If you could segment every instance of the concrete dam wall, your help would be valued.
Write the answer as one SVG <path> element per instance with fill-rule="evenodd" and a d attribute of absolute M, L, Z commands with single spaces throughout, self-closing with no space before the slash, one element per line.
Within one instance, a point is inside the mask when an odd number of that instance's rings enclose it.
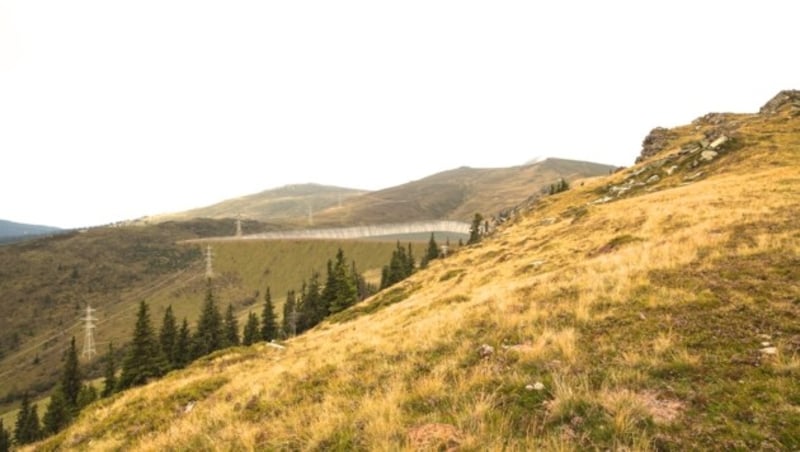
<path fill-rule="evenodd" d="M 286 240 L 309 239 L 354 239 L 416 233 L 432 232 L 436 231 L 469 234 L 470 224 L 464 222 L 440 220 L 442 221 L 431 221 L 376 225 L 369 225 L 337 228 L 307 229 L 284 231 L 278 231 L 248 235 L 210 238 L 190 240 L 191 242 L 233 240 Z"/>

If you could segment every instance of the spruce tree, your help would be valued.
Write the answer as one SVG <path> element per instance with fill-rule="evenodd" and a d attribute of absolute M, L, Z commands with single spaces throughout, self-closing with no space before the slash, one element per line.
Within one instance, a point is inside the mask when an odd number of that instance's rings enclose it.
<path fill-rule="evenodd" d="M 72 416 L 72 412 L 62 387 L 60 385 L 52 394 L 45 413 L 42 419 L 43 423 L 43 429 L 45 434 L 50 435 L 57 433 L 65 427 L 69 422 Z"/>
<path fill-rule="evenodd" d="M 260 340 L 260 324 L 259 319 L 257 314 L 251 311 L 248 315 L 248 319 L 244 327 L 242 345 L 248 346 Z"/>
<path fill-rule="evenodd" d="M 191 333 L 188 320 L 184 317 L 177 337 L 175 351 L 175 364 L 176 368 L 184 368 L 191 360 Z"/>
<path fill-rule="evenodd" d="M 42 434 L 40 422 L 38 413 L 38 409 L 37 404 L 31 404 L 30 412 L 29 416 L 27 420 L 27 427 L 26 429 L 29 434 L 29 442 L 33 442 L 37 441 L 42 438 Z"/>
<path fill-rule="evenodd" d="M 240 345 L 239 329 L 238 322 L 234 314 L 233 308 L 232 304 L 229 303 L 224 320 L 224 326 L 225 344 L 229 347 Z"/>
<path fill-rule="evenodd" d="M 132 340 L 129 346 L 128 353 L 123 363 L 121 375 L 119 379 L 120 390 L 146 383 L 149 379 L 163 375 L 167 367 L 167 363 L 164 357 L 159 343 L 156 338 L 151 325 L 148 305 L 142 300 L 138 313 Z"/>
<path fill-rule="evenodd" d="M 82 383 L 82 378 L 79 370 L 78 361 L 78 356 L 76 346 L 75 337 L 73 336 L 66 354 L 66 358 L 61 381 L 61 388 L 67 404 L 71 411 L 76 412 L 78 395 L 80 391 Z"/>
<path fill-rule="evenodd" d="M 3 420 L 0 418 L 0 452 L 9 452 L 11 447 L 11 437 L 10 432 L 6 430 L 3 424 Z"/>
<path fill-rule="evenodd" d="M 284 304 L 283 308 L 282 329 L 285 337 L 291 337 L 297 335 L 297 317 L 295 293 L 292 289 L 287 294 L 286 302 Z"/>
<path fill-rule="evenodd" d="M 427 267 L 428 263 L 433 260 L 440 258 L 440 252 L 438 244 L 435 240 L 434 233 L 431 233 L 426 253 L 421 260 L 420 267 L 423 268 Z"/>
<path fill-rule="evenodd" d="M 25 393 L 22 400 L 20 409 L 17 416 L 14 435 L 17 444 L 22 445 L 37 441 L 41 435 L 41 431 L 36 404 L 31 405 L 29 395 Z"/>
<path fill-rule="evenodd" d="M 212 289 L 211 284 L 209 283 L 203 308 L 198 322 L 194 340 L 194 358 L 206 355 L 223 347 L 225 340 L 223 326 L 222 317 L 215 301 Z"/>
<path fill-rule="evenodd" d="M 302 311 L 302 316 L 304 319 L 304 324 L 303 331 L 307 330 L 320 323 L 329 313 L 330 306 L 325 301 L 322 296 L 323 289 L 320 284 L 320 273 L 313 271 L 307 286 L 304 288 L 302 298 L 302 308 L 297 310 Z"/>
<path fill-rule="evenodd" d="M 176 321 L 171 304 L 166 309 L 164 315 L 161 328 L 159 334 L 159 340 L 162 352 L 171 369 L 177 368 L 176 357 L 176 349 L 178 330 Z"/>
<path fill-rule="evenodd" d="M 30 416 L 30 402 L 28 393 L 27 392 L 23 394 L 15 425 L 14 434 L 17 444 L 25 444 L 29 442 L 29 435 L 27 429 L 28 423 L 28 419 Z"/>
<path fill-rule="evenodd" d="M 468 245 L 474 244 L 480 242 L 481 238 L 481 223 L 483 222 L 483 218 L 481 214 L 475 213 L 470 229 L 470 235 L 467 244 Z"/>
<path fill-rule="evenodd" d="M 340 247 L 336 256 L 336 261 L 333 268 L 334 286 L 335 296 L 328 309 L 331 314 L 339 312 L 354 304 L 356 300 L 357 296 L 356 288 L 353 283 L 352 279 L 348 273 L 348 267 L 345 261 L 343 250 Z"/>
<path fill-rule="evenodd" d="M 83 410 L 87 406 L 97 400 L 98 396 L 96 388 L 90 384 L 84 384 L 81 388 L 78 396 L 77 403 L 78 411 Z"/>
<path fill-rule="evenodd" d="M 106 363 L 104 373 L 104 385 L 101 394 L 102 397 L 107 397 L 114 393 L 117 384 L 116 373 L 116 364 L 114 356 L 113 342 L 110 342 L 106 358 Z"/>
<path fill-rule="evenodd" d="M 269 342 L 278 337 L 278 333 L 277 320 L 271 296 L 271 291 L 268 286 L 265 293 L 265 301 L 261 320 L 260 339 Z M 291 307 L 294 309 L 294 300 Z M 287 303 L 284 308 L 288 305 L 288 298 Z M 285 308 L 284 310 L 284 316 L 285 314 Z"/>

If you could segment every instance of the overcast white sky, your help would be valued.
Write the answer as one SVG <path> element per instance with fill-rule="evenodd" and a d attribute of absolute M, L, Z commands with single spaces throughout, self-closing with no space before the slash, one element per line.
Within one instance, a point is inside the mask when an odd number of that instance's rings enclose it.
<path fill-rule="evenodd" d="M 554 156 L 621 165 L 632 164 L 649 129 L 682 124 L 710 111 L 753 112 L 781 89 L 800 88 L 797 24 L 800 8 L 797 1 L 553 1 L 387 1 L 18 0 L 0 1 L 0 219 L 72 227 L 97 224 L 196 207 L 286 184 L 312 182 L 377 190 L 458 166 L 489 167 L 519 165 L 537 156 Z"/>

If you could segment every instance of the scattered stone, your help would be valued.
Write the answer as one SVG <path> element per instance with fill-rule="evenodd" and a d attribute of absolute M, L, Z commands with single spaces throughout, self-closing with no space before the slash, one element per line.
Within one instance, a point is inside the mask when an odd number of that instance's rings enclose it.
<path fill-rule="evenodd" d="M 639 312 L 638 315 L 641 321 L 642 320 L 646 320 L 646 315 L 641 312 Z"/>
<path fill-rule="evenodd" d="M 689 176 L 685 176 L 684 180 L 691 181 L 695 180 L 703 176 L 705 172 L 701 171 Z"/>
<path fill-rule="evenodd" d="M 632 177 L 635 177 L 640 175 L 646 171 L 650 169 L 650 165 L 646 165 L 634 171 L 631 174 Z"/>
<path fill-rule="evenodd" d="M 190 401 L 185 407 L 183 411 L 184 414 L 186 414 L 190 413 L 193 409 L 195 405 L 195 401 Z"/>
<path fill-rule="evenodd" d="M 544 384 L 538 381 L 532 385 L 532 389 L 537 391 L 541 391 L 545 389 L 545 388 Z"/>
<path fill-rule="evenodd" d="M 770 347 L 771 345 L 772 344 L 768 341 L 763 341 L 762 343 L 761 341 L 761 346 L 764 347 Z"/>
<path fill-rule="evenodd" d="M 759 339 L 766 340 L 771 340 L 772 338 L 770 335 L 766 334 L 759 334 L 758 337 Z"/>
<path fill-rule="evenodd" d="M 694 142 L 690 142 L 692 143 L 685 144 L 682 146 L 679 152 L 680 155 L 685 155 L 695 153 L 699 151 L 702 147 L 700 143 Z"/>
<path fill-rule="evenodd" d="M 709 147 L 712 149 L 716 149 L 725 144 L 729 139 L 726 135 L 722 135 L 716 139 L 712 142 L 710 143 Z"/>
<path fill-rule="evenodd" d="M 525 389 L 529 391 L 530 391 L 534 390 L 534 386 L 533 384 L 530 384 L 526 385 Z"/>
<path fill-rule="evenodd" d="M 761 349 L 760 350 L 761 353 L 767 355 L 776 355 L 777 353 L 777 347 L 771 346 L 769 347 L 765 347 Z"/>
<path fill-rule="evenodd" d="M 660 181 L 660 176 L 654 174 L 647 179 L 646 183 L 648 184 L 655 183 L 659 181 Z"/>
<path fill-rule="evenodd" d="M 718 152 L 711 150 L 707 150 L 702 152 L 700 156 L 700 160 L 705 161 L 710 161 L 714 159 L 714 158 L 718 156 Z"/>
<path fill-rule="evenodd" d="M 491 346 L 487 344 L 482 344 L 479 348 L 478 352 L 481 358 L 487 358 L 493 355 L 495 350 L 494 347 Z"/>
<path fill-rule="evenodd" d="M 601 204 L 606 203 L 613 200 L 613 197 L 609 196 L 604 196 L 606 197 L 600 198 L 598 199 L 589 203 L 591 205 Z"/>
<path fill-rule="evenodd" d="M 679 168 L 677 165 L 674 165 L 672 166 L 666 170 L 667 175 L 670 176 Z"/>

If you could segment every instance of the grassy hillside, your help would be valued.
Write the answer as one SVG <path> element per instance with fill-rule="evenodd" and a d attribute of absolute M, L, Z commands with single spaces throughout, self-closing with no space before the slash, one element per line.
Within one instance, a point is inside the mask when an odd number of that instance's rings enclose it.
<path fill-rule="evenodd" d="M 558 159 L 548 159 L 534 164 L 508 168 L 472 168 L 464 167 L 440 173 L 402 185 L 352 198 L 315 215 L 315 223 L 319 225 L 375 224 L 440 219 L 470 221 L 477 211 L 485 216 L 496 215 L 504 210 L 513 208 L 526 201 L 540 196 L 543 189 L 561 178 L 572 179 L 608 174 L 615 167 L 592 163 Z"/>
<path fill-rule="evenodd" d="M 286 343 L 284 351 L 262 345 L 218 353 L 158 381 L 99 402 L 66 431 L 39 446 L 43 451 L 69 447 L 114 450 L 228 449 L 233 450 L 395 450 L 399 449 L 538 450 L 634 449 L 639 450 L 795 450 L 800 448 L 800 269 L 800 109 L 786 103 L 773 114 L 709 117 L 675 130 L 648 159 L 634 167 L 541 200 L 530 211 L 477 246 L 470 247 Z M 731 139 L 713 149 L 705 132 L 718 135 L 722 125 Z"/>
<path fill-rule="evenodd" d="M 87 303 L 97 310 L 96 340 L 99 352 L 104 353 L 110 340 L 119 348 L 129 340 L 139 300 L 148 300 L 157 326 L 167 306 L 172 305 L 178 320 L 185 316 L 193 323 L 197 316 L 205 293 L 203 249 L 197 245 L 176 245 L 175 240 L 210 235 L 219 235 L 231 229 L 233 222 L 205 221 L 199 224 L 218 225 L 204 228 L 199 234 L 190 230 L 195 223 L 181 224 L 177 223 L 119 229 L 105 228 L 0 248 L 0 313 L 0 340 L 3 345 L 0 363 L 0 412 L 7 411 L 24 390 L 42 394 L 53 385 L 61 369 L 60 360 L 71 336 L 76 335 L 80 347 L 83 336 L 82 324 L 79 320 Z M 279 307 L 289 288 L 299 289 L 302 282 L 314 270 L 324 273 L 326 260 L 334 257 L 339 246 L 373 282 L 379 282 L 381 266 L 389 261 L 395 242 L 386 240 L 363 243 L 352 241 L 227 242 L 213 243 L 215 283 L 220 303 L 232 303 L 243 322 L 250 309 L 260 312 L 264 291 L 268 284 Z M 88 369 L 93 376 L 101 371 L 100 362 L 96 359 Z M 416 243 L 416 256 L 422 256 L 424 243 Z"/>
<path fill-rule="evenodd" d="M 298 185 L 290 185 L 220 202 L 216 204 L 183 212 L 165 214 L 147 218 L 148 222 L 158 222 L 172 220 L 187 220 L 195 218 L 213 218 L 217 219 L 241 217 L 254 220 L 273 222 L 280 221 L 293 223 L 306 224 L 307 217 L 309 208 L 316 212 L 338 204 L 349 198 L 366 193 L 362 190 L 312 184 L 302 184 Z M 248 233 L 253 231 L 244 231 Z"/>

